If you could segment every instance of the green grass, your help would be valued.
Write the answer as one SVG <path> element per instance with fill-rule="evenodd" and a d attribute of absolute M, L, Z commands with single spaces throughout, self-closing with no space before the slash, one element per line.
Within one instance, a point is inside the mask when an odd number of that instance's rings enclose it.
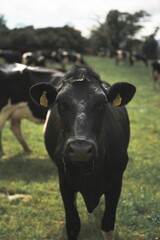
<path fill-rule="evenodd" d="M 127 106 L 131 123 L 131 138 L 129 150 L 130 161 L 124 175 L 123 188 L 117 211 L 117 239 L 122 240 L 160 240 L 160 156 L 159 152 L 160 134 L 160 90 L 153 90 L 153 86 L 151 74 L 151 69 L 145 67 L 139 63 L 132 67 L 126 66 L 115 66 L 113 59 L 93 57 L 86 57 L 88 62 L 101 76 L 101 78 L 111 83 L 119 81 L 125 81 L 133 83 L 137 88 L 137 92 L 134 98 Z M 9 123 L 6 124 L 3 133 L 3 144 L 6 155 L 0 161 L 0 240 L 66 240 L 64 212 L 62 201 L 59 191 L 58 182 L 58 178 L 56 168 L 49 158 L 46 152 L 43 141 L 43 127 L 24 120 L 22 128 L 25 137 L 33 150 L 32 155 L 24 155 L 20 146 L 11 133 L 9 129 Z M 82 223 L 81 232 L 79 238 L 81 240 L 98 240 L 102 239 L 100 228 L 100 221 L 103 210 L 103 197 L 98 207 L 91 216 L 87 212 L 82 197 L 78 194 L 78 207 Z M 12 201 L 7 198 L 7 194 L 13 194 L 18 193 L 29 194 L 33 198 L 26 200 L 16 199 Z"/>

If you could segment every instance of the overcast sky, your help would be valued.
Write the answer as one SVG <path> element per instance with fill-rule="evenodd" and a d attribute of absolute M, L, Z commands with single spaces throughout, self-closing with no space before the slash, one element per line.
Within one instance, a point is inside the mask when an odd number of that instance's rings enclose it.
<path fill-rule="evenodd" d="M 144 29 L 141 33 L 142 36 L 148 35 L 153 33 L 155 27 L 160 26 L 160 0 L 134 0 L 130 1 L 126 0 L 64 0 L 0 0 L 0 14 L 3 14 L 6 21 L 6 25 L 11 29 L 17 27 L 21 27 L 25 26 L 32 25 L 36 28 L 51 27 L 61 27 L 67 24 L 81 31 L 83 36 L 88 36 L 90 31 L 93 27 L 97 25 L 97 19 L 101 22 L 105 22 L 105 18 L 109 11 L 117 9 L 121 12 L 135 13 L 136 11 L 143 10 L 147 11 L 151 16 L 148 22 L 144 23 Z M 160 40 L 160 30 L 155 38 Z"/>

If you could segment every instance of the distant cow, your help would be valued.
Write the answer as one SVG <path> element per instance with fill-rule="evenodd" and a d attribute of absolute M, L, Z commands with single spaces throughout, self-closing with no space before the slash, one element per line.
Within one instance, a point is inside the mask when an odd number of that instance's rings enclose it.
<path fill-rule="evenodd" d="M 85 61 L 82 55 L 81 54 L 74 51 L 69 50 L 69 51 L 62 49 L 58 49 L 57 51 L 53 51 L 51 55 L 53 61 L 59 64 L 60 64 L 61 68 L 65 70 L 66 70 L 66 66 L 67 64 L 71 64 L 80 65 L 85 64 Z"/>
<path fill-rule="evenodd" d="M 3 59 L 4 62 L 7 63 L 21 63 L 22 57 L 21 53 L 17 52 L 19 51 L 7 50 L 0 50 L 0 58 Z"/>
<path fill-rule="evenodd" d="M 157 61 L 152 62 L 151 67 L 152 65 L 152 74 L 154 83 L 154 87 L 156 90 L 156 85 L 159 85 L 160 87 L 160 61 L 157 60 Z"/>
<path fill-rule="evenodd" d="M 147 68 L 148 64 L 148 59 L 146 55 L 142 53 L 135 53 L 135 52 L 130 55 L 132 56 L 130 56 L 133 62 L 132 65 L 136 62 L 134 61 L 142 62 L 143 62 L 143 63 Z"/>
<path fill-rule="evenodd" d="M 66 217 L 66 225 L 67 235 L 69 240 L 76 240 L 80 230 L 80 219 L 76 207 L 75 199 L 77 191 L 81 193 L 84 199 L 88 212 L 91 213 L 95 209 L 99 202 L 101 196 L 105 194 L 105 208 L 101 226 L 105 239 L 113 239 L 116 214 L 116 209 L 121 190 L 123 173 L 126 167 L 128 160 L 127 147 L 128 149 L 130 131 L 128 115 L 126 109 L 122 106 L 129 102 L 135 93 L 135 87 L 128 83 L 122 82 L 116 83 L 111 86 L 107 83 L 100 80 L 98 74 L 88 67 L 76 67 L 70 72 L 66 74 L 58 90 L 53 85 L 44 83 L 35 85 L 31 88 L 30 93 L 35 102 L 44 109 L 45 105 L 39 103 L 40 96 L 46 91 L 47 110 L 49 109 L 46 123 L 44 136 L 47 151 L 55 163 L 58 169 L 60 188 L 61 193 L 64 204 Z"/>
<path fill-rule="evenodd" d="M 45 67 L 45 58 L 43 54 L 36 52 L 38 53 L 29 52 L 25 52 L 24 54 L 23 52 L 22 59 L 22 64 L 24 64 L 30 66 L 38 66 Z"/>
<path fill-rule="evenodd" d="M 116 51 L 115 61 L 116 65 L 119 65 L 120 63 L 123 64 L 127 64 L 128 58 L 127 60 L 128 55 L 127 51 L 119 49 L 119 50 Z"/>
<path fill-rule="evenodd" d="M 39 82 L 43 82 L 54 81 L 55 85 L 59 77 L 63 76 L 63 74 L 57 71 L 43 68 L 33 67 L 28 67 L 22 64 L 8 64 L 0 67 L 0 156 L 4 155 L 3 154 L 3 150 L 1 141 L 1 137 L 2 129 L 6 121 L 10 119 L 11 125 L 11 129 L 15 136 L 22 146 L 26 153 L 31 151 L 31 150 L 22 135 L 20 127 L 21 121 L 24 118 L 32 121 L 38 123 L 44 122 L 46 116 L 47 110 L 40 111 L 36 104 L 32 101 L 29 94 L 29 90 L 31 86 Z"/>

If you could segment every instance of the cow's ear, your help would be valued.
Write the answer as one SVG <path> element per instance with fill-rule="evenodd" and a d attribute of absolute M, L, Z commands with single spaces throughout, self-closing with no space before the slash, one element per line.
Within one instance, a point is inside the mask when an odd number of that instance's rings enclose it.
<path fill-rule="evenodd" d="M 30 89 L 30 95 L 32 99 L 35 103 L 41 107 L 48 108 L 49 108 L 49 106 L 53 104 L 57 95 L 57 91 L 56 90 L 53 86 L 52 84 L 48 83 L 40 83 L 33 85 Z"/>
<path fill-rule="evenodd" d="M 124 82 L 114 83 L 111 87 L 108 88 L 107 95 L 108 100 L 112 105 L 113 106 L 121 106 L 126 104 L 131 100 L 135 93 L 136 89 L 132 84 Z"/>

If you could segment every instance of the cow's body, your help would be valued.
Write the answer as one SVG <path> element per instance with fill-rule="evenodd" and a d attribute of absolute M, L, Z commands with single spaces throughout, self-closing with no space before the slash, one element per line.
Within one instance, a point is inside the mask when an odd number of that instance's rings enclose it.
<path fill-rule="evenodd" d="M 136 53 L 135 55 L 134 53 L 134 57 L 135 57 L 137 61 L 142 61 L 146 67 L 147 65 L 148 67 L 148 59 L 146 55 L 144 54 L 140 54 Z"/>
<path fill-rule="evenodd" d="M 61 68 L 65 70 L 66 70 L 66 65 L 69 64 L 73 64 L 80 65 L 85 64 L 85 62 L 83 56 L 81 54 L 74 51 L 67 51 L 63 49 L 58 49 L 57 51 L 53 51 L 51 55 L 52 60 L 57 63 L 60 64 Z"/>
<path fill-rule="evenodd" d="M 60 88 L 56 89 L 49 85 L 39 85 L 31 87 L 31 94 L 36 103 L 42 93 L 42 89 L 47 92 L 48 105 L 50 109 L 48 113 L 45 129 L 45 142 L 47 150 L 50 156 L 57 165 L 59 176 L 60 189 L 64 204 L 66 217 L 66 223 L 67 235 L 69 240 L 76 240 L 80 230 L 80 220 L 75 203 L 75 196 L 77 192 L 81 193 L 84 199 L 88 212 L 93 212 L 99 202 L 101 196 L 105 194 L 105 209 L 101 225 L 103 231 L 106 239 L 113 239 L 116 209 L 121 190 L 122 181 L 122 177 L 128 161 L 127 149 L 129 141 L 129 121 L 126 109 L 123 107 L 114 107 L 111 105 L 122 105 L 127 103 L 134 95 L 135 89 L 132 85 L 125 83 L 116 84 L 111 87 L 107 84 L 102 82 L 97 74 L 90 69 L 86 68 L 78 68 L 65 77 Z"/>
<path fill-rule="evenodd" d="M 128 52 L 124 50 L 118 49 L 116 52 L 115 61 L 116 65 L 123 64 L 127 64 L 128 62 Z"/>
<path fill-rule="evenodd" d="M 36 83 L 44 81 L 48 82 L 53 80 L 57 77 L 61 76 L 60 72 L 43 68 L 28 67 L 22 64 L 9 64 L 0 66 L 0 155 L 4 154 L 3 153 L 2 145 L 1 140 L 1 135 L 2 129 L 6 121 L 10 119 L 11 125 L 11 129 L 16 137 L 23 147 L 25 152 L 29 152 L 31 151 L 29 147 L 23 137 L 21 133 L 20 126 L 21 120 L 25 118 L 34 122 L 39 123 L 44 122 L 46 116 L 47 110 L 40 111 L 36 104 L 30 99 L 29 92 L 30 87 Z"/>
<path fill-rule="evenodd" d="M 45 56 L 40 52 L 35 53 L 33 52 L 25 52 L 24 54 L 23 52 L 22 59 L 22 64 L 30 66 L 36 66 L 45 67 L 46 63 L 45 65 Z"/>
<path fill-rule="evenodd" d="M 156 90 L 156 86 L 159 85 L 160 87 L 160 61 L 158 60 L 153 62 L 152 61 L 151 67 L 152 65 L 152 74 L 154 83 L 154 87 Z"/>
<path fill-rule="evenodd" d="M 22 57 L 21 53 L 17 52 L 19 51 L 7 50 L 0 50 L 0 58 L 4 60 L 5 63 L 13 63 L 18 62 L 16 63 L 21 63 Z"/>

